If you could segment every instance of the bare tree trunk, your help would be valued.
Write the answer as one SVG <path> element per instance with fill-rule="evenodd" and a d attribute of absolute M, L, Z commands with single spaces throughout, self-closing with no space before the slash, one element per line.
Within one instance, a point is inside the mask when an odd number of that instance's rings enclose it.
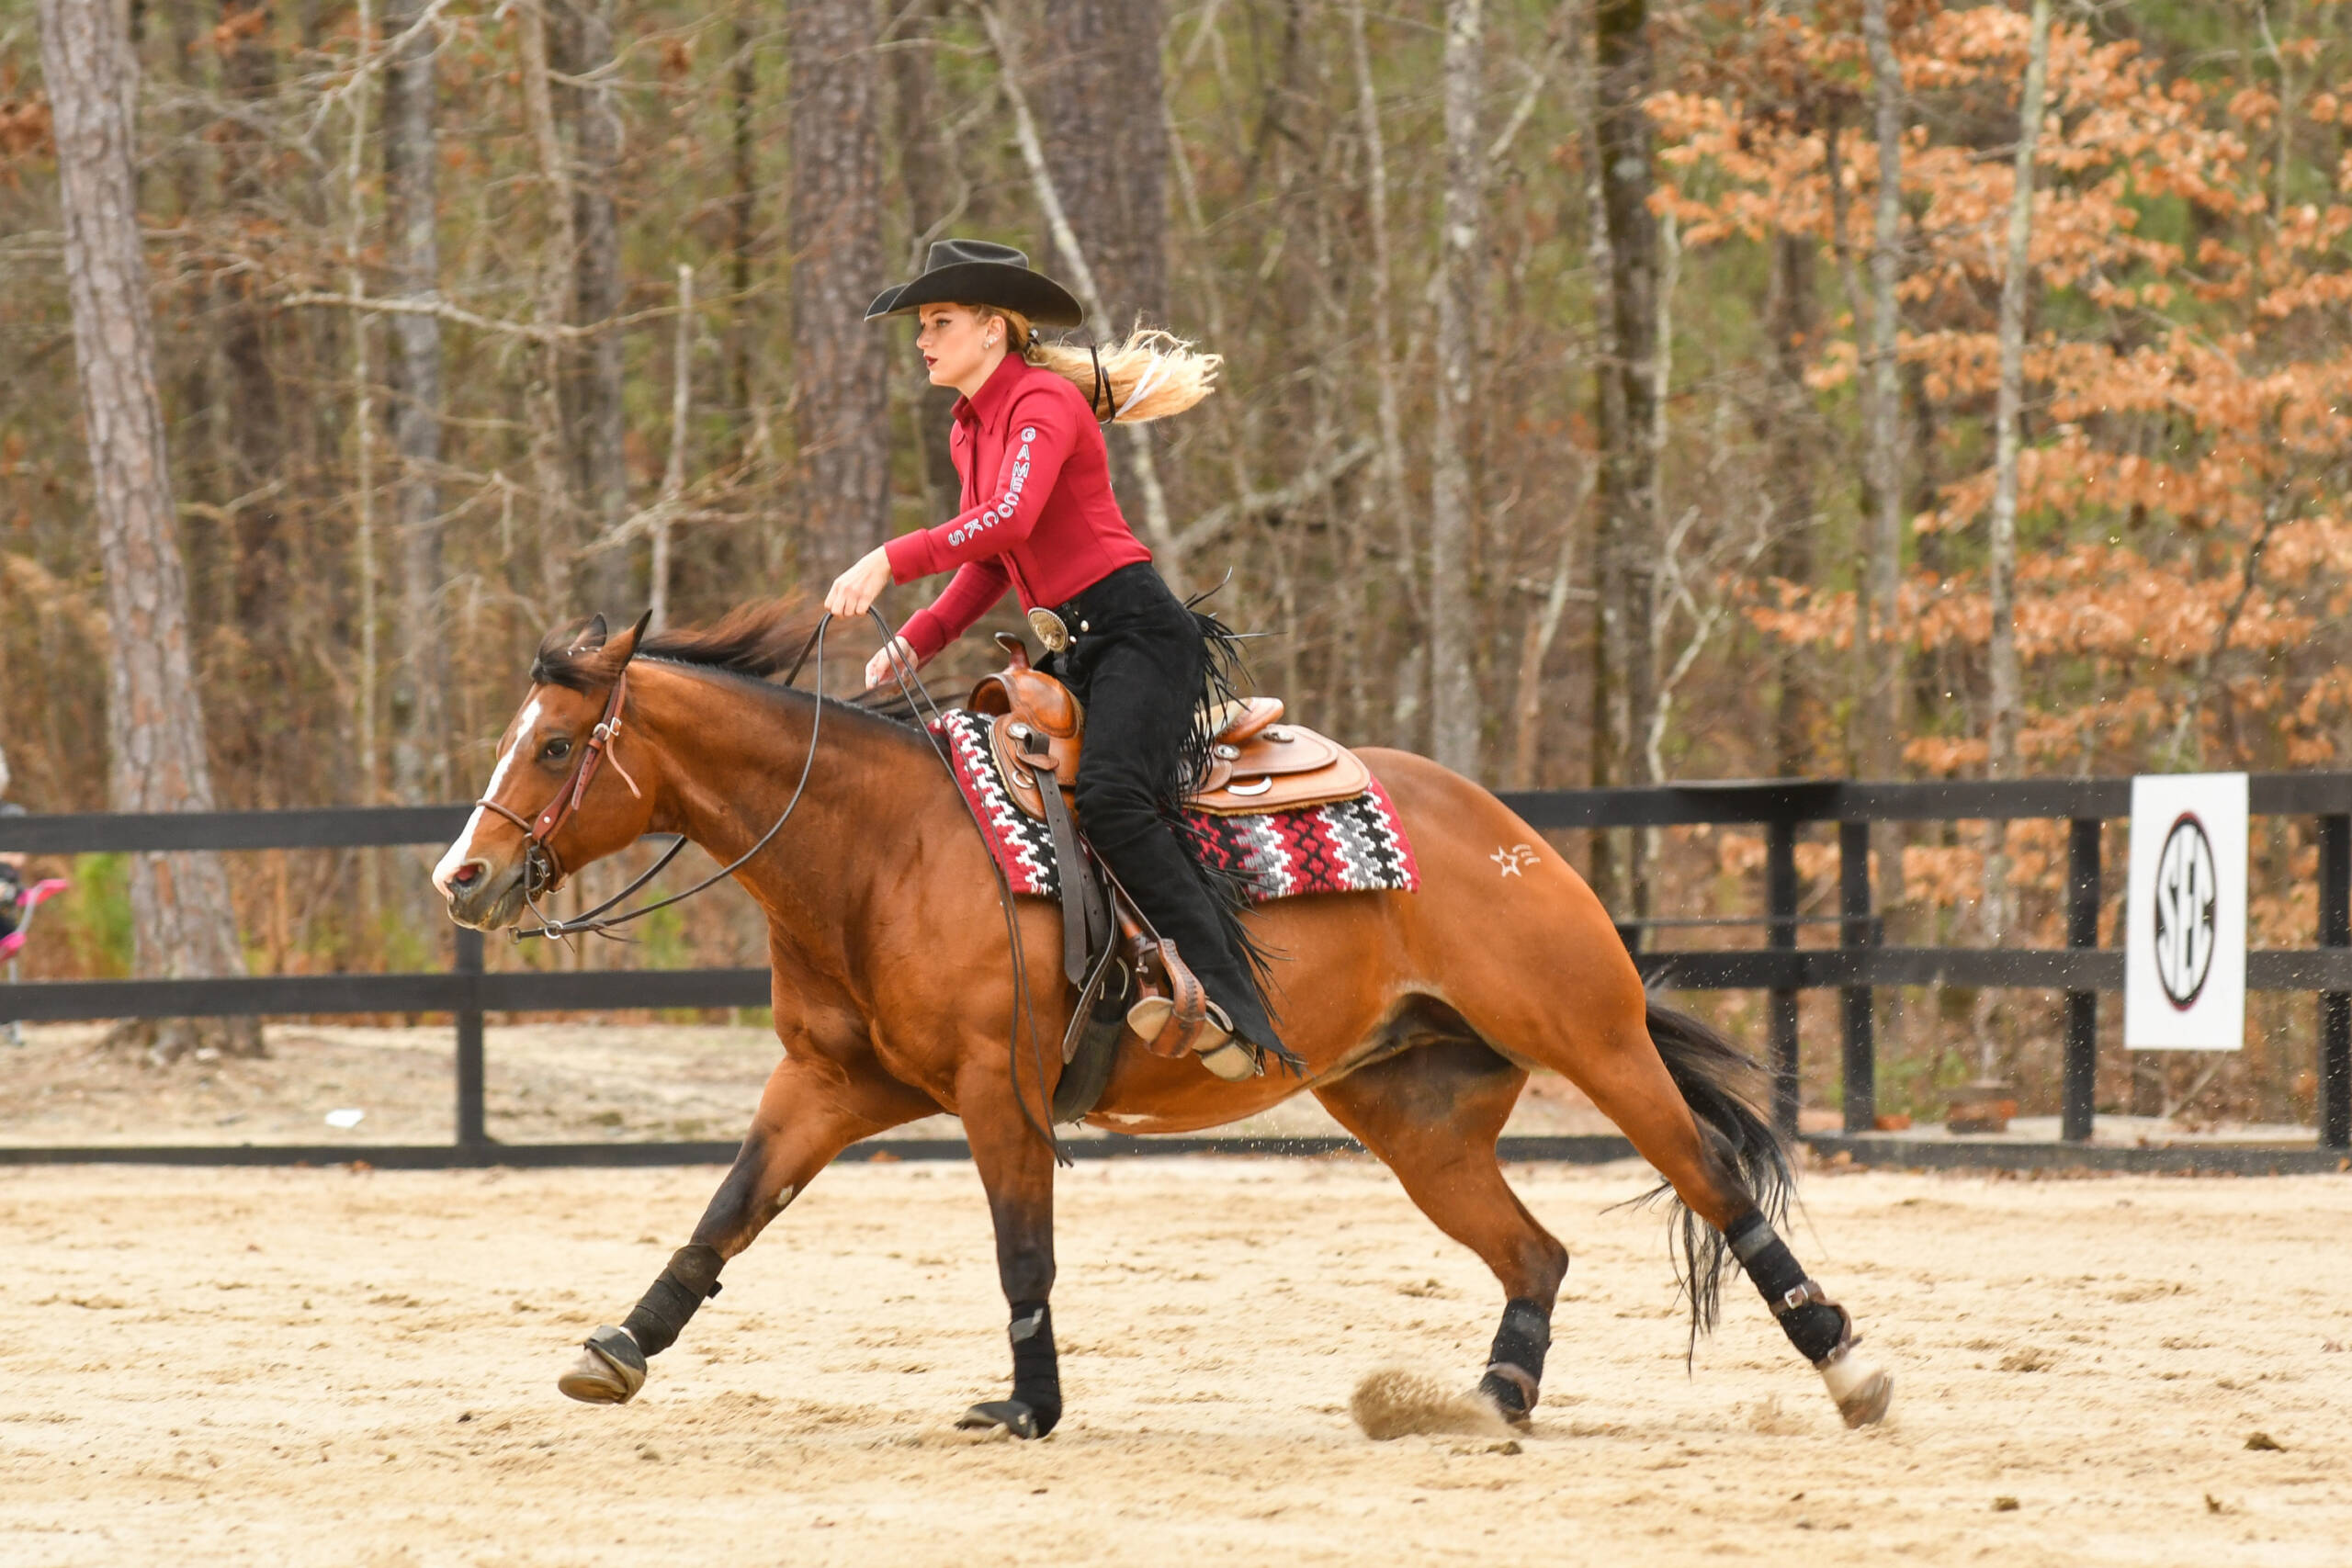
<path fill-rule="evenodd" d="M 431 314 L 413 312 L 390 317 L 394 350 L 390 374 L 392 436 L 399 459 L 396 508 L 401 588 L 395 669 L 390 692 L 393 789 L 409 805 L 441 800 L 449 789 L 447 752 L 447 637 L 437 598 L 444 575 L 438 468 L 441 460 L 442 322 Z M 383 125 L 390 294 L 401 299 L 432 300 L 438 290 L 436 39 L 428 28 L 404 45 L 384 68 Z M 398 39 L 423 17 L 425 0 L 389 0 L 384 25 L 387 35 Z"/>
<path fill-rule="evenodd" d="M 255 276 L 250 269 L 236 269 L 224 276 L 220 348 L 233 416 L 225 421 L 229 470 L 226 500 L 234 502 L 234 615 L 257 641 L 267 642 L 271 626 L 281 625 L 288 587 L 284 511 L 285 421 L 264 329 L 272 309 L 255 298 Z M 267 1 L 224 0 L 215 35 L 221 52 L 221 88 L 239 112 L 224 118 L 219 129 L 223 203 L 244 233 L 261 233 L 272 227 L 275 181 L 267 137 L 255 127 L 276 88 L 277 74 Z"/>
<path fill-rule="evenodd" d="M 1093 324 L 1103 333 L 1123 333 L 1137 316 L 1166 325 L 1168 310 L 1167 219 L 1168 141 L 1162 102 L 1161 0 L 1051 0 L 1026 74 L 1035 85 L 1042 145 L 1074 234 L 1100 290 L 1103 319 Z M 1069 260 L 1049 243 L 1046 270 L 1069 271 Z"/>
<path fill-rule="evenodd" d="M 670 620 L 672 523 L 684 493 L 691 403 L 695 275 L 691 265 L 678 265 L 678 308 L 673 342 L 672 422 L 670 450 L 652 524 L 649 601 L 652 630 L 665 629 Z"/>
<path fill-rule="evenodd" d="M 1089 320 L 1099 324 L 1108 319 L 1101 291 L 1060 195 L 1018 73 L 1019 56 L 994 8 L 980 3 L 978 10 L 1000 62 L 1000 85 L 1012 111 L 1015 139 L 1029 174 L 1054 251 L 1069 273 L 1068 278 Z M 1118 425 L 1125 438 L 1128 468 L 1141 494 L 1144 532 L 1164 577 L 1181 594 L 1185 589 L 1188 575 L 1165 490 L 1159 476 L 1150 426 L 1144 424 Z"/>
<path fill-rule="evenodd" d="M 1432 460 L 1429 594 L 1432 756 L 1444 766 L 1474 778 L 1479 772 L 1481 720 L 1478 686 L 1473 663 L 1476 621 L 1471 570 L 1476 551 L 1473 486 L 1469 451 L 1474 413 L 1476 310 L 1483 238 L 1484 148 L 1478 135 L 1484 52 L 1480 0 L 1447 0 L 1444 57 L 1446 180 L 1437 276 L 1438 363 Z"/>
<path fill-rule="evenodd" d="M 572 82 L 565 93 L 572 109 L 574 164 L 571 182 L 573 208 L 572 321 L 583 325 L 619 315 L 624 295 L 616 192 L 621 139 L 619 110 L 615 86 L 615 0 L 564 0 L 561 70 Z M 606 540 L 631 513 L 627 463 L 622 340 L 616 333 L 604 331 L 575 353 L 566 385 L 565 434 L 573 485 L 584 513 L 582 544 L 589 547 L 576 574 L 576 590 L 587 610 L 623 615 L 634 609 L 629 543 Z"/>
<path fill-rule="evenodd" d="M 1807 235 L 1776 231 L 1771 239 L 1771 271 L 1766 310 L 1770 355 L 1763 433 L 1771 468 L 1770 478 L 1778 536 L 1772 547 L 1770 570 L 1781 581 L 1804 583 L 1812 581 L 1815 499 L 1812 486 L 1810 427 L 1813 400 L 1804 379 L 1815 332 L 1814 243 Z M 1801 776 L 1811 756 L 1807 728 L 1812 695 L 1805 688 L 1804 653 L 1799 646 L 1781 640 L 1775 648 L 1774 770 L 1777 776 Z"/>
<path fill-rule="evenodd" d="M 546 185 L 549 235 L 539 250 L 541 273 L 534 313 L 540 323 L 554 326 L 568 321 L 578 248 L 571 163 L 554 109 L 553 85 L 557 17 L 550 9 L 555 0 L 523 0 L 519 12 L 521 91 L 526 120 Z M 565 345 L 550 341 L 534 357 L 526 400 L 532 468 L 539 517 L 540 587 L 544 613 L 554 617 L 580 609 L 572 581 L 578 512 L 566 453 L 563 383 L 569 360 Z"/>
<path fill-rule="evenodd" d="M 1871 67 L 1878 175 L 1871 265 L 1870 342 L 1865 352 L 1865 478 L 1871 509 L 1866 530 L 1864 583 L 1857 586 L 1854 656 L 1859 662 L 1855 710 L 1862 718 L 1861 743 L 1849 749 L 1865 773 L 1877 778 L 1893 778 L 1900 770 L 1905 694 L 1905 661 L 1898 654 L 1904 498 L 1898 346 L 1902 147 L 1905 97 L 1899 61 L 1894 52 L 1885 0 L 1864 0 L 1863 28 Z M 1871 829 L 1880 866 L 1877 908 L 1891 912 L 1905 901 L 1900 823 L 1880 823 Z"/>
<path fill-rule="evenodd" d="M 191 665 L 187 593 L 157 385 L 149 283 L 136 205 L 132 118 L 137 76 L 122 12 L 107 0 L 41 0 L 40 9 L 44 73 L 52 103 L 74 338 L 106 581 L 112 651 L 108 708 L 111 805 L 121 812 L 205 810 L 214 803 L 199 697 Z M 244 971 L 224 868 L 214 853 L 134 855 L 130 881 L 135 964 L 143 976 L 232 976 Z M 230 1022 L 224 1044 L 257 1055 L 261 1040 L 254 1020 Z M 187 1022 L 167 1024 L 156 1047 L 170 1055 L 198 1038 Z"/>
<path fill-rule="evenodd" d="M 1360 131 L 1364 146 L 1367 217 L 1370 242 L 1369 281 L 1380 456 L 1381 492 L 1395 510 L 1394 522 L 1400 536 L 1404 596 L 1409 607 L 1418 602 L 1412 562 L 1415 552 L 1412 520 L 1404 504 L 1406 466 L 1392 312 L 1393 274 L 1388 226 L 1386 159 L 1362 0 L 1352 0 L 1350 8 L 1351 58 L 1356 83 Z M 1418 679 L 1419 665 L 1417 659 L 1400 671 L 1394 745 L 1409 750 L 1418 743 L 1408 722 L 1418 706 L 1418 692 L 1410 682 Z"/>
<path fill-rule="evenodd" d="M 1523 790 L 1539 787 L 1543 705 L 1543 670 L 1574 591 L 1575 543 L 1583 511 L 1596 488 L 1597 472 L 1584 465 L 1575 499 L 1561 513 L 1560 534 L 1552 575 L 1541 605 L 1532 608 L 1523 630 L 1519 667 L 1514 690 L 1512 761 L 1508 787 Z"/>
<path fill-rule="evenodd" d="M 1987 777 L 1999 779 L 2016 776 L 2021 694 L 2014 614 L 2020 416 L 2035 158 L 2043 109 L 2050 25 L 2050 0 L 2034 0 L 2029 62 L 2021 94 L 2005 271 L 1997 321 L 1998 370 L 1995 489 L 1991 507 L 1987 570 L 1990 604 Z M 1988 823 L 1983 913 L 1988 944 L 1998 944 L 2010 922 L 2005 822 Z M 1986 1077 L 1994 1073 L 1995 1037 L 1987 1032 L 1982 1042 Z"/>
<path fill-rule="evenodd" d="M 804 481 L 802 571 L 828 577 L 883 540 L 888 525 L 888 374 L 892 333 L 861 320 L 865 306 L 888 271 L 882 246 L 879 128 L 882 86 L 876 15 L 872 0 L 802 0 L 788 9 L 793 140 L 788 239 L 793 255 L 791 326 L 797 426 Z"/>
<path fill-rule="evenodd" d="M 1616 370 L 1620 357 L 1613 317 L 1602 311 L 1596 321 L 1592 389 L 1593 423 L 1602 441 L 1591 484 L 1601 503 L 1594 509 L 1592 554 L 1595 604 L 1590 627 L 1590 699 L 1588 782 L 1596 788 L 1620 784 L 1619 761 L 1632 744 L 1624 703 L 1622 552 L 1617 544 L 1617 518 L 1607 498 L 1611 478 L 1608 457 L 1609 433 L 1622 427 L 1623 418 Z M 1588 62 L 1584 107 L 1589 136 L 1586 185 L 1587 264 L 1596 287 L 1612 273 L 1609 227 L 1600 175 L 1601 152 L 1597 61 Z M 1605 908 L 1621 908 L 1628 903 L 1620 830 L 1602 829 L 1589 833 L 1588 878 Z"/>
<path fill-rule="evenodd" d="M 1160 55 L 1161 0 L 1052 0 L 1044 9 L 1034 69 L 1024 61 L 1023 73 L 1035 84 L 1043 152 L 1084 265 L 1093 276 L 1101 301 L 1089 327 L 1103 338 L 1117 338 L 1139 319 L 1156 325 L 1170 325 L 1167 244 L 1169 148 Z M 1156 458 L 1168 449 L 1170 429 L 1135 424 L 1112 451 L 1117 488 L 1144 512 L 1170 511 Z M 1058 241 L 1048 241 L 1047 270 L 1076 271 Z M 1181 578 L 1184 564 L 1178 558 L 1162 564 Z"/>
<path fill-rule="evenodd" d="M 354 567 L 356 575 L 358 664 L 354 696 L 358 804 L 377 805 L 379 788 L 379 577 L 375 520 L 375 408 L 369 315 L 356 310 L 351 321 L 349 373 L 352 412 L 349 424 L 353 451 Z M 356 21 L 360 52 L 345 106 L 349 124 L 344 161 L 344 245 L 346 291 L 355 300 L 367 299 L 368 278 L 362 265 L 368 216 L 364 174 L 370 113 L 368 87 L 375 39 L 372 0 L 357 0 Z M 365 849 L 356 859 L 360 907 L 373 911 L 382 906 L 383 853 Z"/>
<path fill-rule="evenodd" d="M 758 81 L 755 37 L 749 23 L 753 0 L 737 0 L 730 21 L 729 118 L 730 137 L 729 191 L 728 198 L 727 282 L 731 294 L 727 342 L 727 399 L 741 427 L 748 432 L 752 424 L 752 362 L 754 333 L 749 302 L 759 186 L 755 118 Z"/>
<path fill-rule="evenodd" d="M 1988 570 L 1991 613 L 1989 658 L 1988 777 L 2004 778 L 2016 774 L 2021 684 L 2013 618 L 2025 318 L 2030 278 L 2031 211 L 2035 179 L 2034 161 L 2043 112 L 2050 23 L 2049 0 L 2035 0 L 2031 17 L 2030 55 L 2021 96 L 2013 194 L 2008 218 L 2006 265 L 1997 321 L 1998 372 L 1995 488 L 1991 507 Z"/>
<path fill-rule="evenodd" d="M 940 42 L 943 0 L 923 0 L 903 11 L 888 53 L 892 131 L 889 140 L 900 174 L 893 183 L 906 202 L 905 222 L 911 241 L 906 259 L 910 271 L 920 269 L 927 246 L 971 209 L 977 193 L 961 166 L 963 150 L 940 123 L 945 110 L 933 59 Z M 920 360 L 910 355 L 904 359 L 905 393 L 922 460 L 919 471 L 926 515 L 936 521 L 955 512 L 960 483 L 948 439 L 956 389 L 930 385 Z"/>
<path fill-rule="evenodd" d="M 1896 626 L 1902 563 L 1903 488 L 1897 353 L 1902 136 L 1905 92 L 1886 17 L 1886 0 L 1864 0 L 1863 28 L 1871 70 L 1878 175 L 1871 265 L 1871 301 L 1868 371 L 1864 390 L 1867 435 L 1866 474 L 1872 511 L 1869 529 L 1867 592 L 1858 594 L 1856 652 L 1869 687 L 1859 708 L 1864 722 L 1863 764 L 1873 777 L 1893 777 L 1899 764 L 1904 689 L 1900 660 L 1889 656 Z"/>
<path fill-rule="evenodd" d="M 1615 349 L 1602 375 L 1603 506 L 1609 566 L 1600 610 L 1611 673 L 1623 684 L 1623 729 L 1611 726 L 1610 757 L 1629 783 L 1651 783 L 1646 752 L 1639 739 L 1648 735 L 1657 701 L 1655 553 L 1658 547 L 1657 502 L 1651 445 L 1656 405 L 1654 360 L 1657 334 L 1657 222 L 1647 205 L 1652 190 L 1652 130 L 1643 105 L 1652 87 L 1653 55 L 1645 0 L 1596 0 L 1595 140 L 1609 251 L 1610 317 Z M 1648 912 L 1647 869 L 1641 835 L 1634 835 L 1628 891 L 1636 916 Z"/>

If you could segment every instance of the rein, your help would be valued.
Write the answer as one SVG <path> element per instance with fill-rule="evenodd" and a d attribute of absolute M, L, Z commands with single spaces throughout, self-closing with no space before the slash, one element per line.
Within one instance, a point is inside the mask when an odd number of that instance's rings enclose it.
<path fill-rule="evenodd" d="M 829 611 L 819 622 L 786 675 L 789 686 L 814 653 L 814 703 L 808 750 L 794 793 L 776 819 L 748 851 L 695 885 L 677 894 L 614 916 L 609 911 L 649 884 L 685 846 L 683 835 L 648 870 L 604 903 L 571 919 L 552 918 L 536 902 L 539 891 L 552 889 L 566 874 L 548 841 L 571 819 L 603 762 L 608 760 L 634 795 L 642 794 L 611 751 L 622 729 L 628 671 L 624 664 L 585 751 L 547 807 L 533 821 L 487 798 L 476 803 L 516 824 L 525 832 L 526 907 L 540 924 L 535 929 L 515 928 L 513 940 L 611 933 L 614 929 L 684 901 L 729 877 L 764 850 L 795 814 L 811 776 L 821 734 L 826 632 L 834 618 Z M 1012 961 L 1014 1009 L 1010 1039 L 1014 1099 L 1029 1126 L 1050 1146 L 1058 1164 L 1070 1164 L 1053 1131 L 1042 1041 L 1027 984 L 1025 953 L 1013 891 L 1001 867 L 992 854 L 984 855 L 997 884 Z M 899 688 L 918 718 L 935 721 L 944 716 L 909 654 L 899 652 L 898 635 L 878 610 L 869 607 L 867 614 L 881 631 Z M 1041 1122 L 1021 1090 L 1019 1043 L 1023 1021 L 1027 1022 L 1040 1102 L 1047 1108 Z M 985 841 L 988 829 L 959 784 L 953 791 Z M 954 784 L 954 766 L 942 750 L 940 757 Z"/>
<path fill-rule="evenodd" d="M 566 874 L 548 840 L 571 818 L 621 729 L 628 675 L 626 664 L 616 677 L 605 711 L 573 772 L 537 819 L 528 823 L 506 807 L 487 799 L 477 802 L 525 829 L 526 904 L 539 923 L 536 929 L 515 928 L 512 938 L 517 942 L 535 937 L 567 938 L 581 934 L 610 935 L 613 930 L 679 903 L 728 878 L 764 850 L 796 812 L 811 776 L 821 731 L 825 632 L 832 618 L 829 613 L 819 624 L 792 670 L 795 677 L 813 647 L 817 666 L 817 692 L 807 753 L 793 795 L 775 822 L 745 853 L 685 890 L 617 915 L 606 914 L 651 882 L 682 852 L 687 840 L 681 835 L 649 869 L 611 897 L 581 915 L 568 919 L 550 917 L 536 901 L 538 891 L 553 889 Z M 642 793 L 615 758 L 614 769 L 637 796 Z M 877 612 L 870 611 L 888 637 L 891 632 Z M 542 863 L 552 871 L 551 877 L 539 874 Z"/>

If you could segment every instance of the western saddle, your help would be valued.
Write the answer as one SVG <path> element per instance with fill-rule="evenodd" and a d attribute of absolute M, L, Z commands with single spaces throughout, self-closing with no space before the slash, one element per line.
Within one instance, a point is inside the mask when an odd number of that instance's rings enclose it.
<path fill-rule="evenodd" d="M 1005 787 L 1022 812 L 1047 824 L 1060 873 L 1065 973 L 1080 996 L 1064 1042 L 1065 1075 L 1055 1097 L 1056 1120 L 1078 1120 L 1099 1098 L 1123 1024 L 1157 1055 L 1178 1058 L 1199 1048 L 1210 1025 L 1206 993 L 1169 942 L 1152 931 L 1125 893 L 1081 846 L 1073 799 L 1082 750 L 1085 714 L 1077 697 L 1056 677 L 1032 666 L 1019 637 L 999 634 L 1009 666 L 978 681 L 966 706 L 990 717 L 991 755 Z M 1227 703 L 1214 716 L 1209 768 L 1184 800 L 1187 808 L 1221 815 L 1259 815 L 1354 799 L 1370 787 L 1370 769 L 1351 750 L 1306 727 L 1281 723 L 1284 706 L 1278 698 L 1254 697 Z M 1256 1051 L 1227 1040 L 1200 1053 L 1204 1066 L 1223 1078 L 1240 1080 L 1263 1070 Z M 1163 1015 L 1168 1021 L 1149 1033 L 1130 1020 Z"/>
<path fill-rule="evenodd" d="M 1210 771 L 1187 795 L 1186 807 L 1218 815 L 1259 815 L 1354 799 L 1370 786 L 1370 770 L 1352 751 L 1310 728 L 1279 722 L 1285 709 L 1280 698 L 1259 696 L 1227 702 L 1214 717 Z M 1032 667 L 1018 637 L 999 635 L 1011 660 L 1006 670 L 980 679 L 967 705 L 971 711 L 989 716 L 993 756 L 1001 775 L 1020 808 L 1034 818 L 1048 819 L 1035 773 L 1049 770 L 1064 793 L 1075 793 L 1085 719 L 1080 702 L 1057 678 Z"/>

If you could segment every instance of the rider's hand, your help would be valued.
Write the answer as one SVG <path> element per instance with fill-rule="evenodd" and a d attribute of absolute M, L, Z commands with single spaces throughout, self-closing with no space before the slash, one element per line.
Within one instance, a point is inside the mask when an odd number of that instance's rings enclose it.
<path fill-rule="evenodd" d="M 864 615 L 891 581 L 891 572 L 886 549 L 876 547 L 836 579 L 826 595 L 825 608 L 837 617 L 853 618 Z"/>
<path fill-rule="evenodd" d="M 902 636 L 892 638 L 892 642 L 877 652 L 869 660 L 865 671 L 865 684 L 870 689 L 879 687 L 891 678 L 899 666 L 894 663 L 894 655 L 908 670 L 916 667 L 919 662 L 907 638 Z"/>

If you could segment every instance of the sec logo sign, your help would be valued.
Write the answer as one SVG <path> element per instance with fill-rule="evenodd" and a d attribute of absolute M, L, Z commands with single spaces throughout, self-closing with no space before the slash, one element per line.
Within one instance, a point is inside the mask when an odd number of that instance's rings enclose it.
<path fill-rule="evenodd" d="M 2183 813 L 2172 825 L 2160 852 L 2155 880 L 2153 929 L 2157 978 L 2168 1001 L 2177 1009 L 2188 1010 L 2201 993 L 2211 970 L 2217 926 L 2215 860 L 2211 842 L 2195 813 Z"/>
<path fill-rule="evenodd" d="M 2129 895 L 2125 918 L 2117 929 L 2125 957 L 2124 1043 L 2131 1049 L 2235 1050 L 2244 1043 L 2247 915 L 2248 783 L 2245 773 L 2137 776 L 2132 783 Z"/>

